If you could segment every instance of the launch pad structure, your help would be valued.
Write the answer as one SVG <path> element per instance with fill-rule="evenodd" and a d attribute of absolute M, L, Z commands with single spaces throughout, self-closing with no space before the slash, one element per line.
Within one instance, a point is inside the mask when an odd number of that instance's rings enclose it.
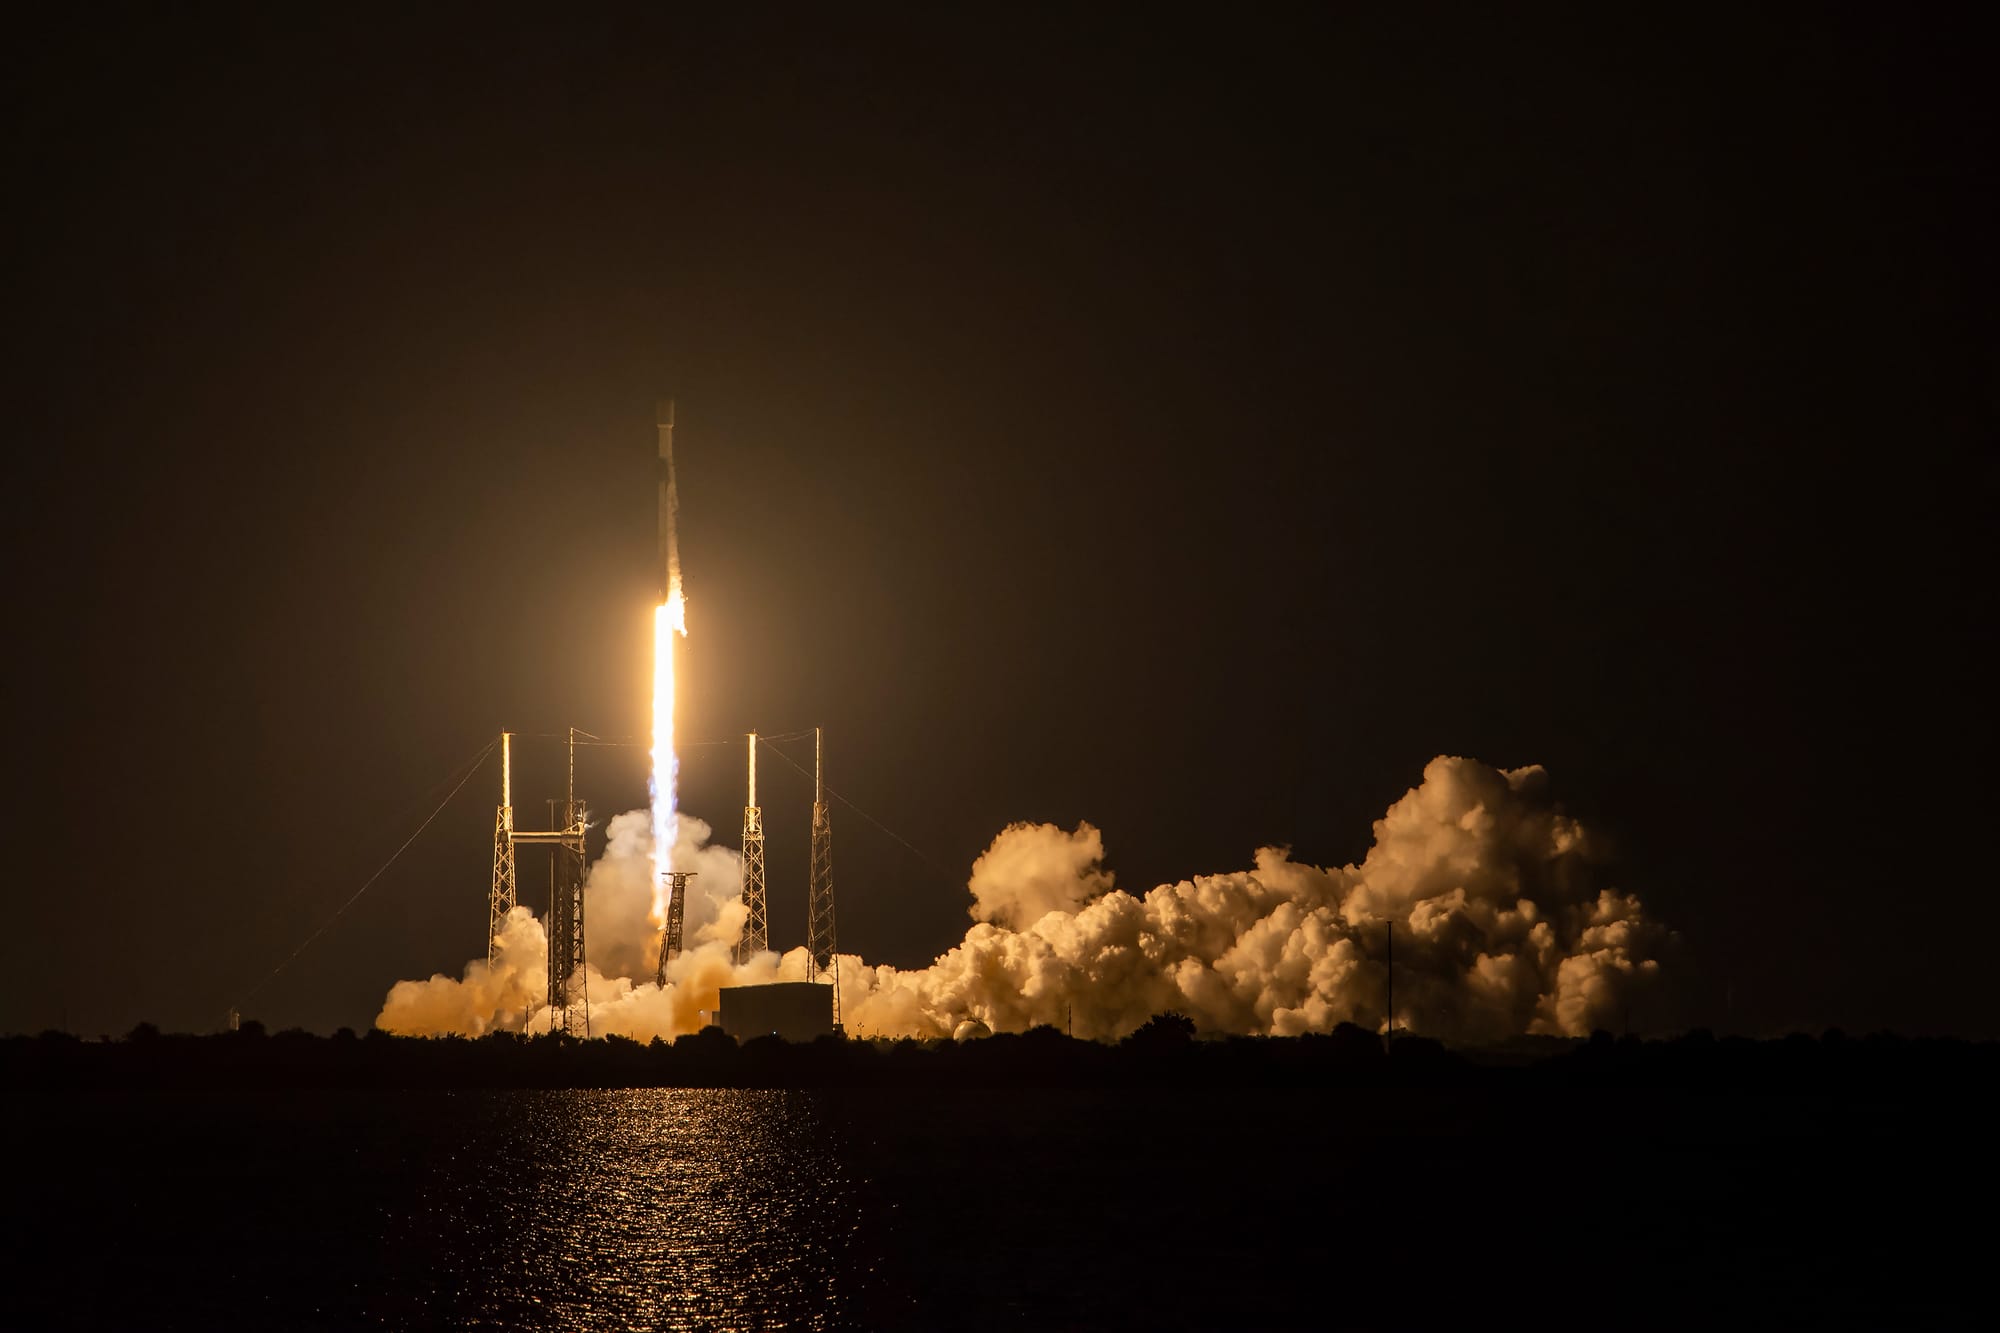
<path fill-rule="evenodd" d="M 551 803 L 550 830 L 525 832 L 516 827 L 512 796 L 511 732 L 501 732 L 501 793 L 493 833 L 493 870 L 488 904 L 487 965 L 494 966 L 509 917 L 518 904 L 517 850 L 522 844 L 552 846 L 550 900 L 543 922 L 547 939 L 548 993 L 555 1033 L 589 1036 L 590 1020 L 585 971 L 584 890 L 588 812 L 575 795 L 575 752 L 580 734 L 593 743 L 605 743 L 571 726 L 568 732 L 568 780 L 564 800 Z M 831 825 L 825 790 L 823 730 L 816 727 L 807 932 L 807 983 L 829 983 L 832 1029 L 841 1031 L 840 1003 L 831 860 Z M 748 733 L 748 787 L 743 814 L 742 887 L 745 917 L 733 958 L 739 966 L 769 949 L 763 816 L 756 788 L 757 732 Z M 662 608 L 676 617 L 665 635 L 665 651 L 670 652 L 682 601 L 679 557 L 675 530 L 678 501 L 673 450 L 674 400 L 657 402 L 659 548 Z M 682 952 L 686 891 L 695 873 L 660 869 L 666 888 L 655 982 L 666 987 L 668 963 Z M 672 761 L 672 658 L 666 660 L 667 725 L 662 732 L 656 715 L 655 759 L 663 742 Z M 760 1000 L 744 995 L 738 1005 L 754 1008 Z"/>
<path fill-rule="evenodd" d="M 587 807 L 575 797 L 575 754 L 579 731 L 568 728 L 566 795 L 559 804 L 562 812 L 557 827 L 546 831 L 522 831 L 515 827 L 512 799 L 511 742 L 515 732 L 501 732 L 501 800 L 495 819 L 492 884 L 489 896 L 488 963 L 491 967 L 508 917 L 518 903 L 517 849 L 521 844 L 553 846 L 549 907 L 543 921 L 547 942 L 548 997 L 552 1012 L 552 1031 L 574 1036 L 589 1036 L 588 986 L 583 973 L 585 942 L 583 893 L 586 857 Z"/>
<path fill-rule="evenodd" d="M 583 894 L 587 865 L 588 808 L 576 795 L 575 761 L 578 742 L 604 744 L 591 734 L 571 726 L 566 735 L 567 778 L 564 799 L 550 802 L 552 829 L 517 829 L 513 802 L 512 743 L 518 732 L 501 732 L 501 791 L 494 826 L 487 960 L 493 966 L 509 915 L 519 903 L 517 848 L 546 844 L 553 849 L 549 903 L 542 919 L 548 947 L 547 981 L 554 1033 L 589 1037 L 591 1028 L 585 971 L 585 919 Z M 807 982 L 828 986 L 832 1031 L 842 1031 L 831 860 L 831 823 L 824 782 L 824 729 L 814 728 L 815 755 L 807 923 Z M 739 966 L 769 949 L 763 819 L 756 788 L 757 731 L 748 733 L 747 800 L 744 808 L 742 893 L 747 917 L 733 957 Z M 686 893 L 697 872 L 661 872 L 669 887 L 654 983 L 664 988 L 668 963 L 682 952 Z M 745 994 L 739 1008 L 756 1002 Z"/>
<path fill-rule="evenodd" d="M 809 1041 L 824 1035 L 842 1035 L 842 1026 L 831 863 L 831 821 L 825 797 L 823 728 L 814 728 L 815 754 L 810 867 L 808 893 L 807 975 L 806 980 L 720 987 L 716 1023 L 739 1041 L 769 1034 L 791 1041 Z M 744 899 L 749 910 L 744 939 L 735 956 L 739 964 L 766 947 L 762 813 L 756 802 L 755 771 L 757 733 L 750 734 L 748 803 L 745 808 Z M 754 922 L 756 948 L 747 948 Z"/>
<path fill-rule="evenodd" d="M 823 728 L 814 728 L 815 752 L 814 791 L 808 895 L 807 982 L 831 986 L 830 1009 L 832 1031 L 841 1031 L 831 854 L 830 812 L 825 800 Z M 756 795 L 757 731 L 748 732 L 747 784 L 742 853 L 742 897 L 746 910 L 745 923 L 733 959 L 740 966 L 769 948 L 762 809 Z M 655 984 L 665 987 L 668 962 L 682 951 L 685 885 L 694 872 L 660 872 L 669 881 L 666 920 L 662 931 Z"/>

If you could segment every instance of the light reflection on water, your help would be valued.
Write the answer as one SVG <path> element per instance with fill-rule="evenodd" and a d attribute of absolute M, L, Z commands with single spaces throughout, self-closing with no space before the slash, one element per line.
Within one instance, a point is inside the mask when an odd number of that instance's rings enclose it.
<path fill-rule="evenodd" d="M 149 1330 L 296 1329 L 820 1329 L 913 1327 L 915 1299 L 886 1269 L 903 1209 L 876 1188 L 883 1133 L 824 1094 L 804 1090 L 647 1090 L 200 1092 L 122 1090 L 0 1097 L 0 1128 L 11 1143 L 35 1145 L 12 1173 L 4 1215 L 8 1282 L 0 1282 L 0 1328 Z"/>
<path fill-rule="evenodd" d="M 1981 1198 L 1993 1173 L 1963 1157 L 1983 1103 L 1888 1116 L 1877 1104 L 1662 1096 L 1650 1089 L 1529 1095 L 1387 1089 L 1326 1091 L 1218 1089 L 864 1089 L 807 1091 L 424 1091 L 0 1093 L 0 1134 L 17 1147 L 0 1200 L 0 1330 L 703 1329 L 1038 1330 L 1057 1328 L 1264 1329 L 1478 1325 L 1548 1287 L 1534 1270 L 1496 1269 L 1491 1280 L 1451 1258 L 1496 1169 L 1538 1179 L 1580 1162 L 1576 1126 L 1608 1126 L 1650 1148 L 1631 1167 L 1646 1204 L 1617 1216 L 1615 1261 L 1563 1269 L 1564 1308 L 1612 1312 L 1609 1321 L 1693 1328 L 1722 1308 L 1777 1325 L 1977 1327 L 1969 1292 L 1905 1282 L 1904 1272 L 1984 1273 L 1984 1233 L 1959 1226 L 1929 1181 Z"/>
<path fill-rule="evenodd" d="M 463 1131 L 450 1148 L 424 1133 L 431 1150 L 410 1160 L 422 1181 L 413 1207 L 384 1218 L 388 1255 L 425 1255 L 429 1281 L 404 1281 L 382 1291 L 373 1315 L 390 1323 L 442 1321 L 470 1326 L 611 1329 L 702 1328 L 831 1328 L 866 1324 L 871 1284 L 881 1265 L 863 1236 L 861 1191 L 844 1159 L 841 1132 L 808 1091 L 643 1089 L 461 1094 L 445 1099 Z"/>

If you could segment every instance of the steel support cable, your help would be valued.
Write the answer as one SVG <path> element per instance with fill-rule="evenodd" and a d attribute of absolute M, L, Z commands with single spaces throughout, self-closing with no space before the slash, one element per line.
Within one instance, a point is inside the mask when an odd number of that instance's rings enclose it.
<path fill-rule="evenodd" d="M 954 874 L 913 844 L 851 801 L 828 784 L 822 784 L 827 794 L 914 855 L 937 872 L 949 878 Z M 770 749 L 807 780 L 811 781 L 814 775 L 773 744 Z"/>
<path fill-rule="evenodd" d="M 579 746 L 598 746 L 632 748 L 651 748 L 652 740 L 646 737 L 606 738 L 578 728 L 575 732 L 575 743 Z M 676 750 L 739 745 L 749 733 L 727 739 L 677 742 Z M 791 741 L 803 739 L 813 735 L 813 729 L 808 728 L 781 734 L 757 733 L 759 741 Z M 537 733 L 513 732 L 515 736 L 526 739 L 569 740 L 569 733 Z"/>
<path fill-rule="evenodd" d="M 461 766 L 464 770 L 445 797 L 377 870 L 324 922 L 267 975 L 230 1004 L 232 1010 L 238 1009 L 279 975 L 336 922 L 385 874 L 449 804 L 500 744 L 497 738 L 489 742 Z"/>
<path fill-rule="evenodd" d="M 644 738 L 606 739 L 593 737 L 589 739 L 578 739 L 573 743 L 579 748 L 626 748 L 651 749 L 652 741 Z M 675 747 L 677 752 L 681 750 L 736 745 L 741 743 L 739 739 L 678 742 Z M 521 739 L 539 739 L 568 740 L 565 733 L 518 733 L 511 733 Z M 589 734 L 579 731 L 578 736 L 583 737 Z"/>

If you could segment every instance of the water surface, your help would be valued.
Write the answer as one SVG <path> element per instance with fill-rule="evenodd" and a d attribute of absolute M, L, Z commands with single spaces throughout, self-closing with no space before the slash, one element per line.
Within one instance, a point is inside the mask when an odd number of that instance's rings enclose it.
<path fill-rule="evenodd" d="M 1983 1137 L 1931 1115 L 1808 1098 L 1678 1097 L 1632 1092 L 1483 1095 L 1449 1090 L 874 1090 L 5 1093 L 0 1100 L 16 1155 L 6 1204 L 4 1329 L 1247 1329 L 1432 1327 L 1474 1320 L 1681 1328 L 1720 1318 L 1825 1326 L 1961 1326 L 1984 1246 L 1951 1205 L 1955 1196 L 1980 1208 L 1996 1177 Z"/>

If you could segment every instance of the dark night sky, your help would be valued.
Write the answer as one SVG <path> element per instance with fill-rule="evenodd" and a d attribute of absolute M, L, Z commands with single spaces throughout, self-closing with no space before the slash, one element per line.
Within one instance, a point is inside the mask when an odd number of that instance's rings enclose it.
<path fill-rule="evenodd" d="M 1216 7 L 1183 15 L 678 8 L 183 6 L 12 14 L 7 49 L 16 390 L 8 530 L 13 832 L 0 1030 L 206 1027 L 350 895 L 439 799 L 439 782 L 501 727 L 636 735 L 647 727 L 654 534 L 652 399 L 677 395 L 689 612 L 683 735 L 827 727 L 832 785 L 929 853 L 936 870 L 836 807 L 841 945 L 874 960 L 919 965 L 963 934 L 965 868 L 1008 820 L 1094 821 L 1124 886 L 1243 867 L 1265 842 L 1322 865 L 1360 857 L 1375 819 L 1438 752 L 1549 766 L 1563 802 L 1611 839 L 1621 882 L 1684 932 L 1683 1019 L 1753 1031 L 1835 1026 L 1997 1035 L 1991 592 L 1996 385 L 1992 37 L 1964 10 L 1869 5 L 1685 17 L 1669 10 Z M 371 893 L 245 1008 L 272 1026 L 365 1026 L 394 979 L 457 969 L 481 949 L 494 774 L 488 768 Z M 766 763 L 774 943 L 803 938 L 806 788 Z M 685 803 L 735 841 L 740 751 L 689 751 Z M 587 751 L 582 793 L 604 813 L 644 804 L 638 752 Z M 520 804 L 557 793 L 558 751 L 527 746 Z"/>

